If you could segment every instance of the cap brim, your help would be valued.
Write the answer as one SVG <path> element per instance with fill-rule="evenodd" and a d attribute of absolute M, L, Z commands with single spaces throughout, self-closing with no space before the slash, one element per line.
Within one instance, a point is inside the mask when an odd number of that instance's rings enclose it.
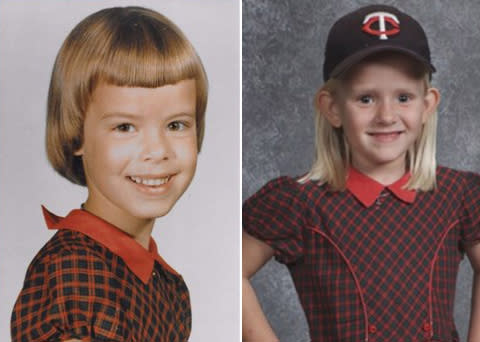
<path fill-rule="evenodd" d="M 434 73 L 436 70 L 434 66 L 428 61 L 420 55 L 415 53 L 410 50 L 398 46 L 392 45 L 385 45 L 384 44 L 377 46 L 373 46 L 358 52 L 350 56 L 337 65 L 330 74 L 330 78 L 336 78 L 356 64 L 365 58 L 373 54 L 385 51 L 390 51 L 402 53 L 414 58 L 425 65 L 429 69 L 430 73 Z"/>

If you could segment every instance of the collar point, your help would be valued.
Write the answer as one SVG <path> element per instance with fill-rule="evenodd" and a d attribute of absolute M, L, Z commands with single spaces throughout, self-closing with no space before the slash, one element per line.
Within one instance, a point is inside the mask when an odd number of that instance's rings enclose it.
<path fill-rule="evenodd" d="M 58 216 L 49 211 L 44 205 L 41 205 L 42 213 L 48 229 L 56 229 L 57 227 L 58 222 L 60 221 L 61 217 Z"/>

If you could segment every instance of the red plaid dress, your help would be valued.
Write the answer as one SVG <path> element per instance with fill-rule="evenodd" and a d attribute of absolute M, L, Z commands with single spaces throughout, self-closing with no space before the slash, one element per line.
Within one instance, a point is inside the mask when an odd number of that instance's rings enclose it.
<path fill-rule="evenodd" d="M 409 179 L 408 174 L 394 184 L 386 187 L 354 170 L 350 170 L 346 191 L 332 192 L 325 186 L 309 181 L 302 185 L 290 177 L 281 177 L 270 182 L 244 203 L 243 225 L 246 232 L 270 245 L 275 251 L 276 259 L 288 266 L 309 324 L 312 342 L 333 342 L 440 341 L 444 342 L 459 341 L 453 318 L 453 307 L 458 266 L 464 255 L 464 245 L 480 240 L 480 175 L 439 167 L 437 171 L 437 190 L 426 192 L 407 191 L 401 188 Z"/>
<path fill-rule="evenodd" d="M 74 338 L 84 341 L 183 342 L 188 340 L 191 327 L 191 314 L 188 290 L 181 276 L 172 269 L 158 254 L 155 242 L 151 239 L 148 251 L 122 231 L 99 218 L 83 210 L 74 210 L 64 219 L 43 210 L 49 229 L 59 229 L 51 240 L 40 250 L 28 268 L 24 284 L 13 310 L 11 324 L 12 342 L 63 341 Z"/>

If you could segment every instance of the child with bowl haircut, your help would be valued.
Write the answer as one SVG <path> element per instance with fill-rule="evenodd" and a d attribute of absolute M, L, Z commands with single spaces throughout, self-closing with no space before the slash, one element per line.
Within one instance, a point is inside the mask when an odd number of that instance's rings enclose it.
<path fill-rule="evenodd" d="M 361 8 L 340 18 L 331 28 L 327 41 L 324 66 L 324 84 L 316 95 L 316 159 L 310 171 L 300 178 L 282 177 L 272 180 L 245 202 L 243 210 L 243 327 L 244 341 L 274 341 L 278 340 L 265 318 L 248 279 L 272 256 L 288 266 L 309 324 L 311 340 L 315 342 L 402 341 L 459 341 L 452 314 L 458 265 L 466 252 L 475 272 L 469 341 L 480 341 L 480 244 L 480 175 L 458 171 L 436 165 L 435 148 L 437 115 L 436 111 L 440 98 L 439 91 L 430 85 L 431 76 L 435 69 L 431 62 L 427 38 L 420 24 L 410 16 L 391 6 L 373 5 Z"/>
<path fill-rule="evenodd" d="M 79 23 L 67 37 L 59 52 L 53 69 L 48 98 L 46 142 L 49 161 L 57 172 L 74 183 L 88 187 L 88 197 L 82 208 L 73 210 L 65 217 L 58 217 L 43 207 L 47 227 L 58 231 L 38 253 L 28 268 L 24 284 L 13 309 L 11 324 L 12 341 L 187 341 L 191 331 L 191 315 L 188 289 L 182 277 L 162 259 L 151 236 L 155 219 L 167 214 L 191 182 L 202 143 L 207 95 L 207 79 L 200 59 L 191 44 L 175 24 L 157 12 L 141 7 L 106 8 L 89 16 Z"/>

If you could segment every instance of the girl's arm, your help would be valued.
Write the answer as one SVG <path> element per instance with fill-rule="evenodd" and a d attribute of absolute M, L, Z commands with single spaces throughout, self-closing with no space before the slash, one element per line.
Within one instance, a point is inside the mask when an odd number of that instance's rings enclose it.
<path fill-rule="evenodd" d="M 256 342 L 275 342 L 279 341 L 269 324 L 261 308 L 254 291 L 250 283 L 249 278 L 255 274 L 274 254 L 273 249 L 265 243 L 243 232 L 242 245 L 242 311 L 242 329 L 243 341 Z"/>
<path fill-rule="evenodd" d="M 480 243 L 476 244 L 468 247 L 467 246 L 466 251 L 474 272 L 473 279 L 472 293 L 471 310 L 469 330 L 468 337 L 468 342 L 480 342 Z"/>

